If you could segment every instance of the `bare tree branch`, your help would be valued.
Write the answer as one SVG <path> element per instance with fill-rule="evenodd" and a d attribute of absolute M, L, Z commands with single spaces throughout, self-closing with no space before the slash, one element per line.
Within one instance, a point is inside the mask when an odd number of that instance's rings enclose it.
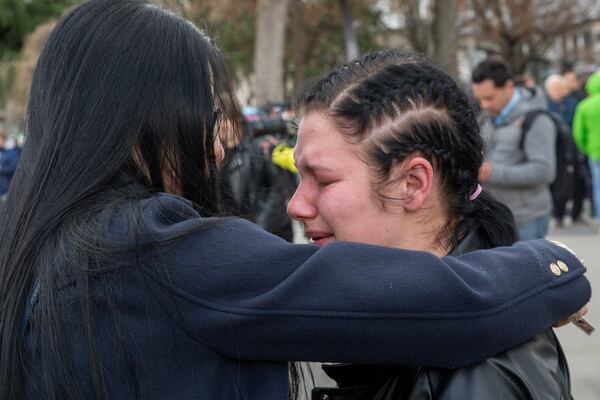
<path fill-rule="evenodd" d="M 495 43 L 501 50 L 501 54 L 511 65 L 516 72 L 521 72 L 531 60 L 537 60 L 559 39 L 565 35 L 577 31 L 590 24 L 600 20 L 600 7 L 597 2 L 578 0 L 567 1 L 555 0 L 469 0 L 475 16 L 469 21 L 478 38 Z"/>

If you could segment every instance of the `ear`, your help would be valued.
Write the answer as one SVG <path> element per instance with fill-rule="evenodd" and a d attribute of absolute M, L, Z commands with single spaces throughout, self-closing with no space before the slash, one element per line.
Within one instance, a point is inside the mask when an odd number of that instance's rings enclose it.
<path fill-rule="evenodd" d="M 391 188 L 397 196 L 403 199 L 402 206 L 406 211 L 416 211 L 422 208 L 426 201 L 432 193 L 433 185 L 433 168 L 430 162 L 422 157 L 418 156 L 406 160 L 394 168 L 398 169 L 393 176 L 397 176 L 396 181 L 391 186 Z"/>

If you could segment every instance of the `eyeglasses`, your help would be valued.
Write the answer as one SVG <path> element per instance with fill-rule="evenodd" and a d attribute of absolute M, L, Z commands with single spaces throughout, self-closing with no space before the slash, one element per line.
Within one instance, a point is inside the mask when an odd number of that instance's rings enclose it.
<path fill-rule="evenodd" d="M 213 140 L 217 140 L 215 139 L 217 138 L 219 133 L 222 120 L 222 113 L 220 109 L 215 109 L 213 112 L 213 123 L 212 136 Z"/>

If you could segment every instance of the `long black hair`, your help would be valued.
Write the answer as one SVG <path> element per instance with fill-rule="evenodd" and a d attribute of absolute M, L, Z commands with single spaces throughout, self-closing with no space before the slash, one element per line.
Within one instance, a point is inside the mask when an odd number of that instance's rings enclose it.
<path fill-rule="evenodd" d="M 91 0 L 70 11 L 52 32 L 41 54 L 34 74 L 26 124 L 26 140 L 19 166 L 14 177 L 0 223 L 0 399 L 24 398 L 25 377 L 30 374 L 24 355 L 23 331 L 29 329 L 30 351 L 35 357 L 34 367 L 43 387 L 38 389 L 49 399 L 80 399 L 82 391 L 69 365 L 63 310 L 55 296 L 58 291 L 71 284 L 78 287 L 88 349 L 92 384 L 96 398 L 106 398 L 100 359 L 98 355 L 87 283 L 93 274 L 111 275 L 120 265 L 115 261 L 113 270 L 95 268 L 128 249 L 104 237 L 106 224 L 111 215 L 136 200 L 169 189 L 192 201 L 206 215 L 218 214 L 220 209 L 218 173 L 212 133 L 219 110 L 231 121 L 237 120 L 239 108 L 230 88 L 219 53 L 208 37 L 183 18 L 140 0 Z M 33 292 L 40 311 L 32 314 L 27 329 L 23 323 L 28 301 Z M 127 222 L 133 226 L 140 220 L 131 207 Z"/>
<path fill-rule="evenodd" d="M 440 180 L 448 223 L 439 233 L 438 239 L 443 247 L 453 250 L 461 239 L 475 229 L 481 237 L 482 243 L 489 247 L 509 245 L 516 241 L 514 218 L 509 209 L 484 191 L 474 200 L 470 199 L 478 188 L 478 174 L 484 160 L 483 145 L 476 117 L 476 107 L 450 76 L 423 58 L 393 50 L 380 50 L 341 66 L 324 77 L 304 87 L 297 95 L 294 107 L 301 116 L 313 112 L 324 112 L 331 118 L 348 141 L 361 144 L 367 156 L 366 162 L 375 173 L 374 189 L 382 198 L 382 208 L 389 199 L 384 197 L 382 189 L 391 181 L 393 168 L 412 154 L 419 153 L 428 158 Z"/>

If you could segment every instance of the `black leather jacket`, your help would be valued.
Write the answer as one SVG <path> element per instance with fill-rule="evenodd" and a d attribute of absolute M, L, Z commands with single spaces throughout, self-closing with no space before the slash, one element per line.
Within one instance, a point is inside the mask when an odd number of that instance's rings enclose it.
<path fill-rule="evenodd" d="M 323 365 L 324 372 L 338 383 L 338 388 L 315 388 L 312 392 L 312 400 L 419 400 L 438 399 L 447 400 L 485 399 L 528 400 L 571 399 L 570 377 L 566 360 L 560 345 L 552 329 L 547 329 L 528 342 L 473 366 L 457 369 L 446 369 L 423 367 L 360 365 L 350 364 Z M 485 247 L 476 233 L 472 232 L 460 244 L 452 254 L 457 255 Z"/>

